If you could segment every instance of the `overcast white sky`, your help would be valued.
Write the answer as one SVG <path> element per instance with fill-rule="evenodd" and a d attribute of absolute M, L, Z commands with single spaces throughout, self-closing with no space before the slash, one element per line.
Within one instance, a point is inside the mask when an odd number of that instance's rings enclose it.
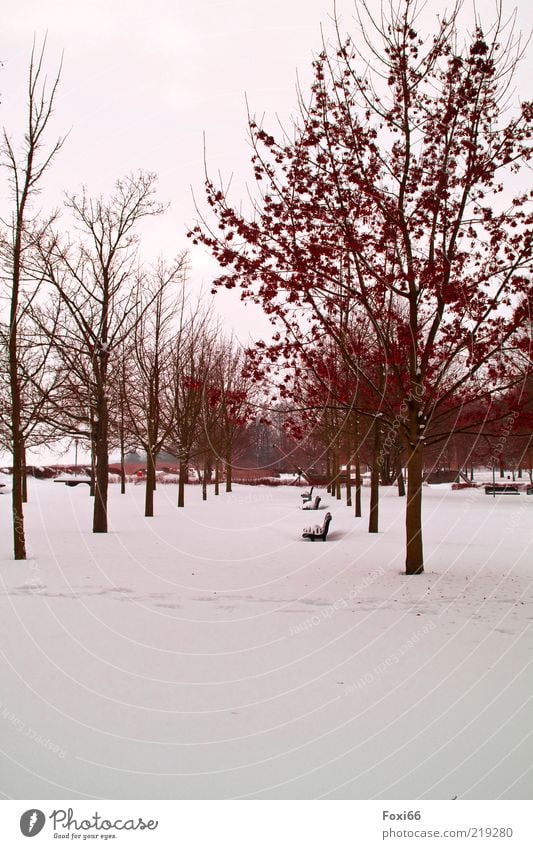
<path fill-rule="evenodd" d="M 321 44 L 320 24 L 329 32 L 333 0 L 226 0 L 19 0 L 3 12 L 0 58 L 5 65 L 0 73 L 0 123 L 15 133 L 24 112 L 24 88 L 32 39 L 48 31 L 48 67 L 52 73 L 64 50 L 64 65 L 53 130 L 49 136 L 71 133 L 47 179 L 42 205 L 60 203 L 62 190 L 76 190 L 84 182 L 91 193 L 107 193 L 116 178 L 141 167 L 159 174 L 159 198 L 172 204 L 164 219 L 155 220 L 144 241 L 151 257 L 161 253 L 169 257 L 190 245 L 184 234 L 195 216 L 190 187 L 203 200 L 203 132 L 206 136 L 208 165 L 214 175 L 219 168 L 225 177 L 235 174 L 236 186 L 249 177 L 249 152 L 247 144 L 245 94 L 253 111 L 286 120 L 295 109 L 296 72 L 304 84 L 310 80 L 310 61 Z M 235 321 L 244 342 L 248 328 L 257 326 L 250 314 L 243 320 L 237 292 L 216 296 L 228 325 Z M 216 267 L 198 250 L 192 254 L 192 276 L 196 286 L 202 279 L 208 288 Z M 506 11 L 518 10 L 518 27 L 526 33 L 532 26 L 531 0 L 503 0 Z M 522 66 L 517 82 L 522 97 L 532 96 L 526 89 L 531 78 L 531 62 Z M 344 27 L 349 30 L 353 7 L 352 0 L 337 0 Z M 424 16 L 431 19 L 447 7 L 441 0 L 428 0 Z M 496 0 L 479 0 L 476 7 L 492 19 Z M 369 0 L 377 9 L 379 0 Z"/>

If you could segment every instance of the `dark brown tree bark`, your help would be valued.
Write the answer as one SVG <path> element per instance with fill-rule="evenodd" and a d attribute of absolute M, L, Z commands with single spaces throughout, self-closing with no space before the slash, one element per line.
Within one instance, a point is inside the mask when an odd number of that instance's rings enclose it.
<path fill-rule="evenodd" d="M 398 494 L 399 497 L 405 497 L 406 494 L 404 477 L 401 468 L 397 478 Z"/>
<path fill-rule="evenodd" d="M 358 451 L 356 455 L 355 466 L 355 517 L 362 517 L 361 493 L 362 485 L 359 453 Z"/>
<path fill-rule="evenodd" d="M 96 461 L 95 478 L 95 497 L 93 515 L 93 533 L 107 533 L 108 528 L 107 511 L 108 481 L 109 474 L 108 465 L 108 430 L 109 426 L 107 402 L 104 392 L 101 392 L 97 400 L 97 408 L 98 419 L 96 423 L 96 435 L 95 457 Z"/>
<path fill-rule="evenodd" d="M 154 513 L 154 495 L 156 476 L 155 462 L 152 452 L 148 451 L 147 454 L 147 473 L 145 485 L 145 517 L 153 517 Z"/>
<path fill-rule="evenodd" d="M 185 460 L 181 460 L 179 464 L 178 492 L 178 499 L 177 504 L 178 508 L 184 507 L 185 501 L 185 485 L 188 479 L 188 464 Z"/>
<path fill-rule="evenodd" d="M 346 463 L 346 506 L 351 508 L 352 504 L 352 499 L 351 476 L 351 459 L 349 456 Z"/>
<path fill-rule="evenodd" d="M 378 533 L 379 527 L 379 493 L 380 471 L 379 465 L 380 451 L 380 423 L 379 418 L 375 418 L 373 425 L 373 443 L 372 456 L 371 479 L 369 525 L 368 529 L 369 533 Z"/>
<path fill-rule="evenodd" d="M 423 471 L 423 453 L 422 444 L 418 443 L 408 456 L 407 476 L 406 535 L 406 575 L 420 575 L 424 570 L 422 534 L 422 493 Z"/>
<path fill-rule="evenodd" d="M 225 489 L 227 493 L 232 492 L 232 477 L 233 473 L 231 456 L 227 456 L 225 465 L 226 475 L 226 484 Z"/>

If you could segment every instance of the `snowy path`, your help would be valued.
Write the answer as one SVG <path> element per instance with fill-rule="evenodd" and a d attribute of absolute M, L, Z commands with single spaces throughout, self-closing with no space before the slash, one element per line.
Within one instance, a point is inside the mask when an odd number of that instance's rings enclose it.
<path fill-rule="evenodd" d="M 131 487 L 123 498 L 115 485 L 110 488 L 111 534 L 89 533 L 91 504 L 87 489 L 33 481 L 26 513 L 30 560 L 20 564 L 10 560 L 10 497 L 0 497 L 1 707 L 2 795 L 15 798 L 453 798 L 530 798 L 533 791 L 533 743 L 531 727 L 533 684 L 533 496 L 488 498 L 481 492 L 452 492 L 446 487 L 425 488 L 425 538 L 427 571 L 423 576 L 403 577 L 403 503 L 392 490 L 382 490 L 380 535 L 368 536 L 365 519 L 356 521 L 347 507 L 324 494 L 322 506 L 334 514 L 327 544 L 301 541 L 301 528 L 324 513 L 302 513 L 297 489 L 241 487 L 202 504 L 199 487 L 188 487 L 185 511 L 174 508 L 175 487 L 161 486 L 156 495 L 156 518 L 142 518 L 143 487 Z"/>

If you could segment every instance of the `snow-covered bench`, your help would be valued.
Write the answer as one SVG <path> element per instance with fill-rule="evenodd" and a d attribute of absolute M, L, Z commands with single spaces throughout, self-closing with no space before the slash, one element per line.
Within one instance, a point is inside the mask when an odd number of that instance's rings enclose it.
<path fill-rule="evenodd" d="M 498 484 L 492 485 L 485 486 L 485 494 L 489 495 L 500 494 L 520 494 L 520 491 L 517 486 L 510 484 Z"/>
<path fill-rule="evenodd" d="M 302 508 L 304 510 L 318 510 L 321 499 L 322 498 L 319 496 L 315 496 L 314 500 L 305 502 Z"/>
<path fill-rule="evenodd" d="M 315 486 L 311 486 L 309 491 L 305 492 L 301 494 L 301 497 L 304 501 L 304 503 L 311 500 L 314 487 Z"/>
<path fill-rule="evenodd" d="M 302 533 L 303 538 L 311 540 L 311 541 L 318 540 L 326 541 L 329 528 L 332 518 L 331 513 L 327 512 L 325 516 L 324 521 L 322 526 L 317 525 L 308 528 L 304 528 L 303 535 Z"/>
<path fill-rule="evenodd" d="M 54 482 L 64 483 L 66 485 L 71 487 L 76 486 L 83 483 L 90 485 L 91 481 L 90 477 L 78 476 L 79 477 L 71 476 L 63 476 L 54 479 Z"/>

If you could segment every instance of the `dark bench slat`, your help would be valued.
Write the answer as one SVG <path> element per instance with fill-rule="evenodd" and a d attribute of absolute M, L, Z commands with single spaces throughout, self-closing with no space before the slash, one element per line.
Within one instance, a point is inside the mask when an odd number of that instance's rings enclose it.
<path fill-rule="evenodd" d="M 516 486 L 510 485 L 498 485 L 494 486 L 485 486 L 485 494 L 489 495 L 500 494 L 520 494 L 520 490 Z"/>

